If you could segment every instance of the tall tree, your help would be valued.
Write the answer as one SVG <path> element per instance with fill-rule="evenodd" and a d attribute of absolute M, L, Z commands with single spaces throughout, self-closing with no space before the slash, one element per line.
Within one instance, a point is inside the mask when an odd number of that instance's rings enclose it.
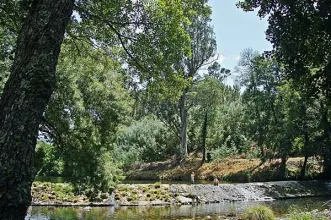
<path fill-rule="evenodd" d="M 330 26 L 331 12 L 331 2 L 327 0 L 312 1 L 312 0 L 293 1 L 287 0 L 277 0 L 273 1 L 269 0 L 264 1 L 258 0 L 246 0 L 240 1 L 237 5 L 246 11 L 251 11 L 258 7 L 258 16 L 263 17 L 269 16 L 269 26 L 266 34 L 268 39 L 273 45 L 273 49 L 272 54 L 276 57 L 279 62 L 283 64 L 288 76 L 295 79 L 295 83 L 300 83 L 306 81 L 311 83 L 305 83 L 311 94 L 320 93 L 329 100 L 331 99 L 331 92 L 330 88 L 331 80 L 330 74 L 331 68 L 331 30 Z M 326 177 L 331 176 L 331 164 L 329 159 L 331 155 L 331 148 L 325 148 L 324 163 L 324 172 Z M 329 118 L 325 117 L 325 124 L 329 123 Z"/>
<path fill-rule="evenodd" d="M 228 75 L 230 71 L 226 69 L 221 67 L 219 63 L 215 62 L 210 66 L 208 68 L 208 75 L 200 78 L 195 84 L 192 88 L 189 94 L 189 102 L 193 102 L 196 108 L 195 110 L 199 112 L 202 119 L 202 139 L 201 143 L 202 153 L 202 161 L 204 162 L 206 159 L 206 141 L 208 129 L 209 126 L 214 124 L 215 120 L 216 110 L 218 106 L 222 104 L 225 100 L 225 87 L 226 87 L 223 83 L 224 78 Z"/>
<path fill-rule="evenodd" d="M 181 156 L 185 158 L 188 154 L 187 145 L 187 132 L 188 114 L 187 95 L 189 91 L 192 86 L 193 80 L 196 76 L 200 68 L 206 65 L 215 54 L 216 52 L 216 42 L 212 26 L 210 24 L 210 12 L 206 15 L 197 15 L 192 17 L 191 24 L 186 28 L 189 34 L 191 39 L 191 57 L 184 57 L 178 65 L 178 71 L 182 73 L 182 77 L 186 80 L 189 80 L 190 82 L 182 91 L 181 97 L 178 102 L 179 113 L 180 117 L 180 126 L 181 148 Z"/>
<path fill-rule="evenodd" d="M 34 155 L 34 151 L 38 134 L 38 127 L 43 113 L 50 97 L 55 86 L 55 71 L 66 26 L 70 18 L 73 8 L 74 0 L 62 0 L 56 1 L 48 0 L 40 1 L 36 0 L 31 2 L 30 9 L 23 25 L 18 35 L 14 62 L 12 66 L 10 76 L 5 86 L 0 102 L 0 148 L 1 152 L 0 159 L 0 210 L 0 219 L 24 219 L 26 211 L 30 204 L 31 198 L 30 188 L 34 179 L 35 171 L 33 167 Z"/>
<path fill-rule="evenodd" d="M 17 14 L 19 18 L 24 17 L 24 22 L 18 34 L 14 59 L 9 78 L 6 83 L 0 101 L 0 148 L 1 152 L 0 159 L 0 210 L 1 208 L 0 219 L 23 219 L 31 200 L 30 188 L 35 174 L 33 166 L 34 154 L 39 125 L 46 106 L 55 86 L 55 71 L 62 42 L 66 28 L 67 34 L 78 40 L 87 41 L 95 46 L 120 44 L 129 57 L 139 66 L 138 56 L 134 56 L 134 50 L 129 51 L 132 45 L 137 44 L 148 45 L 151 53 L 166 48 L 169 53 L 177 55 L 176 51 L 182 53 L 189 38 L 182 26 L 186 18 L 182 11 L 183 4 L 179 1 L 103 1 L 85 1 L 61 0 L 57 1 L 45 0 L 21 0 L 23 7 L 17 9 L 10 7 Z M 67 26 L 74 7 L 74 3 L 82 21 L 73 18 L 71 23 Z M 164 59 L 152 59 L 151 65 L 168 67 Z M 173 41 L 166 41 L 166 39 L 173 39 Z M 183 41 L 181 45 L 178 41 Z M 127 37 L 126 33 L 130 33 Z"/>

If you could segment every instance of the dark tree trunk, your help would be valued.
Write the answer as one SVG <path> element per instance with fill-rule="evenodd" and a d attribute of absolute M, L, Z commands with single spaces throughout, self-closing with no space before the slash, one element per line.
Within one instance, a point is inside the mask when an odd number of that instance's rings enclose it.
<path fill-rule="evenodd" d="M 280 171 L 279 176 L 280 180 L 285 180 L 286 178 L 286 165 L 287 159 L 286 155 L 282 155 L 281 158 Z"/>
<path fill-rule="evenodd" d="M 303 180 L 305 179 L 305 177 L 307 165 L 308 160 L 309 156 L 306 154 L 305 153 L 303 165 L 300 172 L 300 179 Z"/>
<path fill-rule="evenodd" d="M 206 155 L 206 140 L 207 132 L 208 118 L 207 111 L 204 116 L 204 121 L 202 131 L 202 152 L 203 156 L 202 161 L 204 162 L 206 158 L 205 159 Z"/>
<path fill-rule="evenodd" d="M 331 175 L 331 138 L 330 140 L 331 126 L 328 117 L 328 108 L 326 108 L 322 102 L 321 104 L 321 111 L 322 113 L 321 122 L 323 129 L 322 141 L 323 141 L 322 147 L 323 167 L 323 177 L 326 179 L 330 179 Z"/>
<path fill-rule="evenodd" d="M 15 59 L 12 67 L 10 76 L 5 86 L 0 102 L 0 212 L 0 219 L 9 220 L 20 220 L 25 218 L 26 212 L 31 202 L 31 185 L 34 179 L 35 171 L 33 164 L 35 147 L 38 134 L 38 129 L 43 113 L 55 86 L 55 72 L 58 58 L 66 27 L 72 13 L 74 0 L 33 0 L 31 4 L 30 10 L 21 29 L 17 39 Z"/>
<path fill-rule="evenodd" d="M 181 155 L 182 158 L 186 158 L 188 154 L 187 145 L 187 122 L 188 112 L 186 104 L 187 100 L 187 93 L 188 89 L 185 89 L 179 101 L 180 119 L 181 127 L 180 125 L 181 131 L 180 135 L 181 139 L 181 147 L 180 151 Z"/>
<path fill-rule="evenodd" d="M 306 169 L 309 156 L 309 139 L 308 128 L 307 115 L 307 111 L 306 104 L 304 104 L 302 105 L 303 121 L 303 127 L 304 141 L 304 145 L 303 149 L 304 153 L 304 160 L 303 165 L 300 172 L 300 179 L 303 180 L 305 179 Z"/>

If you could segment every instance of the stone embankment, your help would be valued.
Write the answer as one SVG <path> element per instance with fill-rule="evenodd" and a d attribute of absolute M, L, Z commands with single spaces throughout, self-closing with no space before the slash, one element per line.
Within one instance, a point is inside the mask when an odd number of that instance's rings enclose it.
<path fill-rule="evenodd" d="M 190 185 L 186 184 L 174 184 L 170 185 L 164 184 L 158 186 L 160 190 L 153 188 L 153 185 L 132 185 L 121 185 L 119 189 L 126 189 L 116 191 L 115 198 L 115 202 L 119 205 L 162 205 L 183 204 L 206 203 L 216 203 L 224 201 L 265 201 L 281 199 L 324 196 L 331 196 L 331 182 L 315 181 L 281 181 L 279 182 L 251 183 L 237 184 L 221 184 L 217 186 L 202 184 L 194 184 Z"/>
<path fill-rule="evenodd" d="M 187 185 L 181 184 L 175 185 L 171 185 L 169 190 L 174 195 L 178 195 L 176 198 L 182 203 L 190 203 L 194 202 L 207 203 L 215 203 L 225 201 L 267 201 L 272 200 L 293 198 L 308 197 L 327 196 L 331 196 L 331 182 L 311 181 L 281 181 L 277 182 L 253 183 L 231 184 L 222 184 L 218 186 L 208 185 Z"/>

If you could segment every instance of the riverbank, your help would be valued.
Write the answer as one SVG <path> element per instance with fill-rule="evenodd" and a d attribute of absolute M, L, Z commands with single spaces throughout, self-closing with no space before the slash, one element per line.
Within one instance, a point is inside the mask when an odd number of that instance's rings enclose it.
<path fill-rule="evenodd" d="M 227 201 L 264 201 L 293 198 L 327 196 L 331 196 L 331 182 L 319 181 L 283 181 L 279 182 L 252 183 L 232 184 L 221 184 L 217 187 L 210 184 L 170 184 L 120 184 L 111 195 L 100 193 L 92 199 L 88 198 L 87 195 L 75 195 L 72 188 L 69 184 L 57 183 L 44 183 L 36 182 L 33 184 L 32 193 L 33 196 L 32 205 L 70 206 L 109 206 L 113 205 L 126 206 L 153 206 L 188 205 L 193 204 L 216 203 Z"/>
<path fill-rule="evenodd" d="M 201 163 L 201 159 L 192 156 L 184 161 L 169 160 L 162 162 L 153 162 L 133 165 L 125 169 L 125 173 L 126 179 L 139 180 L 188 180 L 192 171 L 196 173 L 196 179 L 203 180 L 212 180 L 217 176 L 221 181 L 238 182 L 257 182 L 276 181 L 283 180 L 280 174 L 280 160 L 277 159 L 261 163 L 259 159 L 237 159 L 231 158 L 215 161 L 208 163 Z M 300 177 L 300 173 L 303 162 L 303 158 L 289 158 L 286 165 L 286 180 L 298 180 Z M 321 167 L 316 160 L 310 158 L 308 162 L 306 173 L 306 179 L 314 179 L 320 175 L 322 171 Z"/>

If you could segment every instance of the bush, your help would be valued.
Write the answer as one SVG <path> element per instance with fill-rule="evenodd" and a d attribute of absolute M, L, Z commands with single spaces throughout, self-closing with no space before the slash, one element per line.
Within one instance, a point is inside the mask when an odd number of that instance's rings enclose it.
<path fill-rule="evenodd" d="M 222 145 L 222 146 L 218 148 L 211 152 L 213 160 L 222 159 L 232 156 L 238 155 L 239 153 L 238 149 L 234 146 L 233 147 L 229 147 L 225 145 Z"/>
<path fill-rule="evenodd" d="M 59 151 L 58 147 L 55 146 L 51 144 L 45 142 L 39 141 L 37 144 L 35 152 L 35 167 L 37 171 L 37 175 L 44 176 L 61 176 L 63 172 L 64 168 L 64 162 Z"/>
<path fill-rule="evenodd" d="M 257 206 L 255 207 L 251 207 L 247 209 L 244 215 L 243 219 L 246 220 L 274 220 L 276 219 L 272 210 L 269 208 L 265 206 Z"/>
<path fill-rule="evenodd" d="M 173 135 L 164 124 L 153 116 L 148 116 L 143 118 L 138 121 L 133 122 L 130 126 L 124 128 L 120 133 L 117 140 L 116 146 L 113 152 L 113 154 L 116 160 L 122 162 L 125 166 L 136 162 L 149 162 L 158 161 L 166 159 L 168 155 L 173 155 L 176 144 L 174 144 L 172 140 L 176 140 Z"/>

